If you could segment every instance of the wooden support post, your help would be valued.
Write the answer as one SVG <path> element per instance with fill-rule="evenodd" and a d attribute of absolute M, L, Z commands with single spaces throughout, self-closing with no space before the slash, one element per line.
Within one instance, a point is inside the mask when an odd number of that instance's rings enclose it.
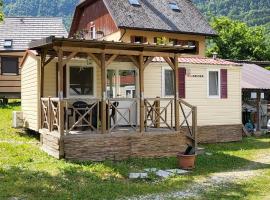
<path fill-rule="evenodd" d="M 196 151 L 197 149 L 197 107 L 192 107 L 192 131 L 194 140 L 193 141 L 193 146 L 195 149 Z"/>
<path fill-rule="evenodd" d="M 41 58 L 40 73 L 40 98 L 43 97 L 44 97 L 44 71 L 45 65 L 46 55 L 46 51 L 42 51 L 41 54 Z"/>
<path fill-rule="evenodd" d="M 63 50 L 60 48 L 57 53 L 58 55 L 58 96 L 59 100 L 58 105 L 59 131 L 59 154 L 60 158 L 64 156 L 64 143 L 63 139 L 64 133 L 64 115 L 63 96 L 64 87 L 63 72 Z"/>
<path fill-rule="evenodd" d="M 63 53 L 62 49 L 59 49 L 58 52 L 58 97 L 61 99 L 63 99 L 63 97 L 64 84 L 63 77 Z"/>
<path fill-rule="evenodd" d="M 143 55 L 140 55 L 139 58 L 139 80 L 140 84 L 139 82 L 140 94 L 140 132 L 143 133 L 145 128 L 145 116 L 144 112 L 145 114 L 144 97 L 144 67 L 145 69 L 144 64 L 144 62 Z"/>
<path fill-rule="evenodd" d="M 105 53 L 102 53 L 101 56 L 100 60 L 101 66 L 101 90 L 102 94 L 101 107 L 101 130 L 102 134 L 105 134 L 106 132 L 107 123 L 106 116 L 107 111 L 106 110 L 106 77 L 106 58 Z"/>
<path fill-rule="evenodd" d="M 257 131 L 260 131 L 261 129 L 261 92 L 259 91 L 257 91 L 257 100 L 256 104 L 257 110 Z"/>
<path fill-rule="evenodd" d="M 64 124 L 65 126 L 64 121 L 64 102 L 63 100 L 59 100 L 58 104 L 59 120 L 59 128 L 60 136 L 63 136 L 64 134 Z"/>
<path fill-rule="evenodd" d="M 175 54 L 174 59 L 174 85 L 175 107 L 175 130 L 178 131 L 180 130 L 180 125 L 179 108 L 179 82 L 178 78 L 179 80 L 178 69 L 179 66 L 178 61 L 178 56 L 179 55 Z"/>
<path fill-rule="evenodd" d="M 155 128 L 160 128 L 160 97 L 155 97 L 157 98 L 155 102 L 155 108 L 156 112 L 154 113 L 155 115 Z"/>
<path fill-rule="evenodd" d="M 51 110 L 52 112 L 51 103 L 51 97 L 49 97 L 48 100 L 48 109 L 47 107 L 48 111 L 48 116 L 47 114 L 48 120 L 48 129 L 50 133 L 52 130 L 52 115 Z"/>

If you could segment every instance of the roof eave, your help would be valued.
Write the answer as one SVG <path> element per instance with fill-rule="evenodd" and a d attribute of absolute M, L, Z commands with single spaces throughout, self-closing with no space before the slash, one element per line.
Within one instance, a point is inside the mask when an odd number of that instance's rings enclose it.
<path fill-rule="evenodd" d="M 118 26 L 119 29 L 126 29 L 135 30 L 150 31 L 162 32 L 167 33 L 174 33 L 183 34 L 194 35 L 198 35 L 212 37 L 216 37 L 219 35 L 215 33 L 212 33 L 214 34 L 208 33 L 189 32 L 179 31 L 172 31 L 168 30 L 156 29 L 144 28 L 134 27 Z"/>

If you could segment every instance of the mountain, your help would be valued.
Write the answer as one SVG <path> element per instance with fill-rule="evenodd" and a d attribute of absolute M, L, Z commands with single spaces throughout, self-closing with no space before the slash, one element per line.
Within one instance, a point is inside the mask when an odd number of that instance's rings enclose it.
<path fill-rule="evenodd" d="M 66 25 L 67 29 L 69 29 L 73 14 L 74 11 L 77 4 L 78 4 L 79 0 L 3 0 L 4 6 L 4 12 L 5 16 L 48 16 L 63 17 L 65 25 Z"/>
<path fill-rule="evenodd" d="M 229 16 L 230 18 L 240 20 L 246 22 L 251 26 L 258 25 L 264 25 L 270 29 L 270 0 L 192 0 L 205 15 L 209 19 L 213 16 Z M 71 20 L 75 7 L 79 0 L 4 0 L 4 12 L 6 16 L 60 16 L 64 17 L 64 21 L 67 28 L 70 26 Z"/>
<path fill-rule="evenodd" d="M 205 15 L 209 19 L 214 16 L 227 16 L 233 19 L 239 20 L 245 22 L 250 26 L 263 25 L 268 28 L 269 31 L 270 29 L 270 0 L 192 0 L 197 6 Z"/>

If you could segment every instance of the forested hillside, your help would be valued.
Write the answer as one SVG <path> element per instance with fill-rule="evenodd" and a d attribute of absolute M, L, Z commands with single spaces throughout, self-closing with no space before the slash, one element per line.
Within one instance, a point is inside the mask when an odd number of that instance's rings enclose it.
<path fill-rule="evenodd" d="M 240 20 L 246 22 L 250 25 L 267 25 L 270 31 L 270 0 L 193 0 L 193 1 L 205 15 L 209 20 L 213 16 L 222 16 L 220 15 L 228 16 L 231 18 Z M 71 19 L 75 6 L 79 0 L 4 0 L 4 12 L 6 16 L 60 16 L 64 17 L 64 20 L 67 27 L 69 27 Z"/>
<path fill-rule="evenodd" d="M 213 16 L 227 16 L 233 19 L 241 20 L 242 21 L 247 23 L 247 24 L 252 26 L 257 25 L 265 25 L 270 31 L 270 0 L 193 0 L 193 1 L 198 7 L 208 18 L 208 19 L 212 17 Z"/>
<path fill-rule="evenodd" d="M 67 28 L 70 26 L 71 20 L 75 7 L 79 1 L 80 0 L 3 0 L 4 4 L 4 14 L 7 16 L 56 16 L 63 17 L 64 19 L 65 24 Z"/>

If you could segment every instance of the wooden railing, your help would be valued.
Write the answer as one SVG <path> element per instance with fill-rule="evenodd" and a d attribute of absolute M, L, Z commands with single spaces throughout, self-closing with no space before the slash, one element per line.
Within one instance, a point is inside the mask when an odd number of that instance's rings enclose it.
<path fill-rule="evenodd" d="M 72 131 L 86 131 L 89 133 L 94 132 L 92 133 L 96 133 L 101 129 L 99 128 L 100 122 L 100 115 L 101 117 L 100 110 L 100 99 L 75 99 L 77 100 L 67 99 L 69 100 L 64 100 L 65 110 L 65 130 L 66 134 L 68 134 Z"/>
<path fill-rule="evenodd" d="M 178 102 L 178 104 L 180 108 L 180 130 L 184 130 L 186 132 L 186 136 L 191 139 L 196 143 L 197 139 L 197 107 L 192 105 L 181 99 L 179 99 Z"/>
<path fill-rule="evenodd" d="M 54 131 L 58 131 L 59 133 L 63 132 L 61 129 L 61 122 L 60 124 L 61 118 L 60 119 L 61 114 L 61 110 L 62 112 L 63 110 L 62 104 L 59 98 L 41 98 L 41 128 L 43 129 L 47 129 L 51 132 Z M 62 106 L 62 110 L 61 108 Z"/>
<path fill-rule="evenodd" d="M 118 98 L 114 99 L 108 99 L 107 104 L 107 128 L 110 134 L 111 133 L 115 130 L 117 130 L 118 127 L 122 125 L 130 127 L 135 131 L 137 131 L 137 124 L 138 126 L 137 119 L 137 111 L 138 99 L 134 98 Z"/>
<path fill-rule="evenodd" d="M 171 130 L 173 130 L 174 124 L 173 126 L 174 116 L 174 109 L 173 105 L 174 103 L 174 99 L 170 98 L 148 98 L 144 100 L 145 108 L 145 130 L 148 131 L 152 128 L 167 128 Z"/>
<path fill-rule="evenodd" d="M 69 134 L 73 131 L 75 131 L 91 133 L 91 132 L 96 133 L 100 132 L 101 120 L 101 99 L 82 99 L 82 105 L 76 106 L 80 100 L 78 99 L 61 100 L 58 98 L 41 98 L 41 129 L 48 129 L 50 132 L 57 131 L 61 134 Z M 191 139 L 196 146 L 197 134 L 197 107 L 194 106 L 181 99 L 176 101 L 179 108 L 179 119 L 180 121 L 178 129 L 175 125 L 175 100 L 171 98 L 148 98 L 144 100 L 145 112 L 145 123 L 144 121 L 145 131 L 151 131 L 151 129 L 159 129 L 175 131 L 180 129 L 181 132 L 185 132 L 186 136 Z M 119 126 L 127 126 L 137 132 L 138 124 L 137 122 L 138 118 L 138 99 L 107 99 L 106 104 L 106 115 L 107 119 L 106 129 L 108 133 L 117 132 Z"/>

